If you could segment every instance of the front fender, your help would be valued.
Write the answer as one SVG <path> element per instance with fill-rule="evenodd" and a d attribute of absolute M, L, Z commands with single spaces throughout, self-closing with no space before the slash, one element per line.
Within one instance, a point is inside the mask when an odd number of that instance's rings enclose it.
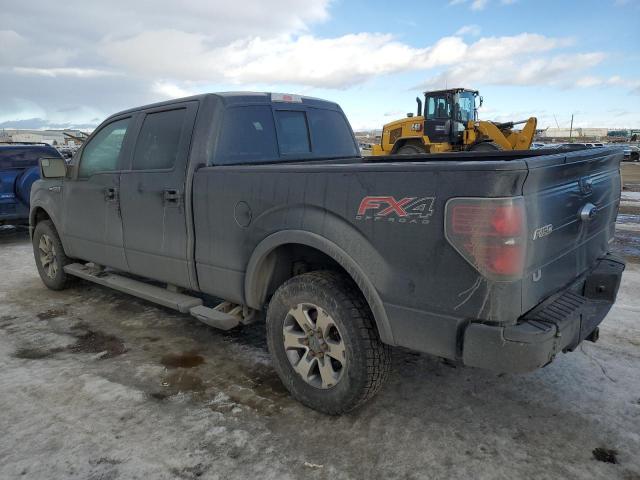
<path fill-rule="evenodd" d="M 54 224 L 64 246 L 63 233 L 60 228 L 62 220 L 61 216 L 62 204 L 62 191 L 63 185 L 60 180 L 43 180 L 41 179 L 34 182 L 31 189 L 30 202 L 30 210 L 29 219 L 30 229 L 31 233 L 35 227 L 37 213 L 40 208 L 44 211 Z"/>

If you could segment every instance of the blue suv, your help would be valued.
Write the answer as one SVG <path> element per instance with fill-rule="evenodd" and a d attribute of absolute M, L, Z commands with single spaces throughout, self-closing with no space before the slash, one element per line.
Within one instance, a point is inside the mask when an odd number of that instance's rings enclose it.
<path fill-rule="evenodd" d="M 40 176 L 38 160 L 43 157 L 61 157 L 60 153 L 53 147 L 46 144 L 0 144 L 0 225 L 9 224 L 28 224 L 31 186 Z"/>

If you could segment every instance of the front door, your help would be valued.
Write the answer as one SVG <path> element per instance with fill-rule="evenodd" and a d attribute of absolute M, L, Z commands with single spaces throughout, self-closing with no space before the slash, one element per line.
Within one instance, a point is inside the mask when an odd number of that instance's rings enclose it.
<path fill-rule="evenodd" d="M 62 229 L 67 253 L 72 257 L 123 270 L 128 269 L 124 251 L 122 223 L 119 208 L 119 171 L 130 151 L 130 135 L 126 135 L 133 123 L 132 117 L 118 118 L 100 128 L 83 147 L 80 153 L 79 164 L 75 178 L 65 180 L 63 184 L 63 212 Z"/>
<path fill-rule="evenodd" d="M 189 278 L 187 220 L 185 206 L 185 181 L 190 143 L 198 102 L 187 102 L 144 112 L 134 148 L 130 168 L 122 172 L 120 177 L 121 201 L 125 249 L 130 272 L 138 275 L 184 287 L 190 287 Z"/>
<path fill-rule="evenodd" d="M 432 143 L 440 143 L 449 142 L 451 137 L 451 120 L 452 116 L 451 107 L 451 99 L 450 95 L 446 93 L 430 95 L 426 98 L 424 130 Z"/>

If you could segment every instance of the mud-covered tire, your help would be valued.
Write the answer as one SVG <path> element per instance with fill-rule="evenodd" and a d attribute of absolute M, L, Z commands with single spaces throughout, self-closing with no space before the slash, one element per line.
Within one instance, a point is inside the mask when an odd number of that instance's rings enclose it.
<path fill-rule="evenodd" d="M 395 153 L 398 155 L 407 155 L 422 154 L 426 153 L 426 149 L 423 147 L 413 144 L 408 144 L 399 148 L 397 152 Z"/>
<path fill-rule="evenodd" d="M 59 237 L 54 225 L 50 220 L 43 220 L 37 224 L 34 230 L 32 241 L 36 265 L 40 276 L 43 282 L 49 289 L 56 290 L 62 290 L 68 287 L 73 278 L 64 271 L 64 266 L 73 262 L 66 255 Z M 51 253 L 48 257 L 50 264 L 43 259 L 48 248 Z"/>
<path fill-rule="evenodd" d="M 480 142 L 482 143 L 477 143 L 470 146 L 468 150 L 478 152 L 490 152 L 501 151 L 504 149 L 500 145 L 494 142 Z"/>
<path fill-rule="evenodd" d="M 364 298 L 350 278 L 336 272 L 318 271 L 299 275 L 287 281 L 274 294 L 269 305 L 266 321 L 268 346 L 272 357 L 274 366 L 281 380 L 293 397 L 308 407 L 327 414 L 336 415 L 347 412 L 361 405 L 376 394 L 388 376 L 390 369 L 390 348 L 381 342 L 369 308 Z M 291 311 L 301 304 L 314 304 L 330 317 L 339 331 L 340 340 L 343 344 L 345 359 L 344 369 L 335 385 L 320 388 L 311 384 L 296 371 L 286 352 L 284 327 Z"/>

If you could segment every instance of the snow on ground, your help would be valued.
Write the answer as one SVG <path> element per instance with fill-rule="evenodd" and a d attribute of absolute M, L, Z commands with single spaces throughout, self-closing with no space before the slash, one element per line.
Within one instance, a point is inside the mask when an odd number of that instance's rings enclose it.
<path fill-rule="evenodd" d="M 621 194 L 621 200 L 623 201 L 640 202 L 640 192 L 626 191 L 622 191 Z"/>
<path fill-rule="evenodd" d="M 576 352 L 561 356 L 548 367 L 528 375 L 504 375 L 451 365 L 432 357 L 395 350 L 393 375 L 381 394 L 360 410 L 338 418 L 325 417 L 290 400 L 271 369 L 261 325 L 225 333 L 198 323 L 195 319 L 84 282 L 65 292 L 47 291 L 37 276 L 27 235 L 5 229 L 0 235 L 0 353 L 0 478 L 59 479 L 211 479 L 256 478 L 260 479 L 441 478 L 565 478 L 640 479 L 640 264 L 628 263 L 618 302 L 603 324 L 599 343 L 584 343 Z M 595 460 L 593 451 L 598 448 L 616 450 L 616 464 Z M 624 251 L 632 261 L 637 250 Z"/>

